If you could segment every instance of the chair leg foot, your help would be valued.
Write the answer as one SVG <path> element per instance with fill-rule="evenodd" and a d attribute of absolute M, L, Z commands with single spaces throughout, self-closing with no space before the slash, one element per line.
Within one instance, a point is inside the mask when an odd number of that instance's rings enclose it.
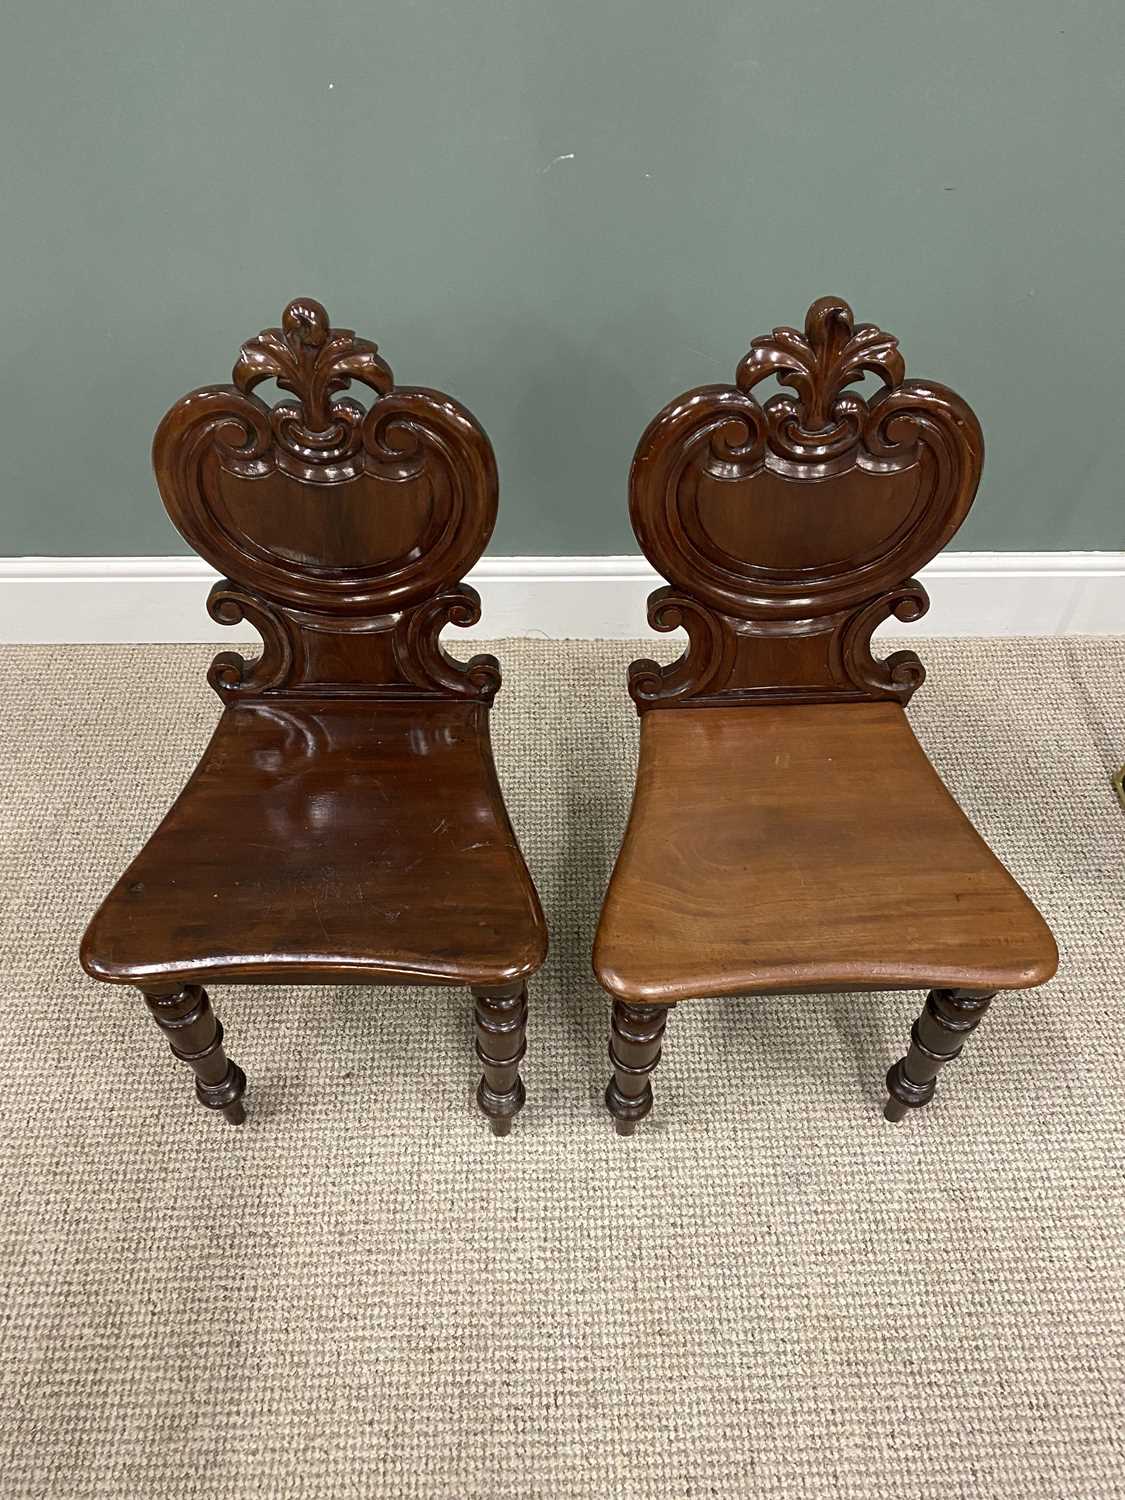
<path fill-rule="evenodd" d="M 528 1010 L 526 985 L 521 981 L 511 985 L 495 988 L 473 987 L 476 1033 L 475 1048 L 483 1073 L 477 1091 L 477 1104 L 488 1119 L 494 1137 L 509 1136 L 513 1118 L 524 1106 L 527 1094 L 517 1068 L 526 1050 L 526 1029 Z"/>
<path fill-rule="evenodd" d="M 996 993 L 983 994 L 962 989 L 930 991 L 921 1015 L 913 1024 L 909 1053 L 890 1068 L 886 1080 L 889 1097 L 884 1109 L 884 1117 L 891 1122 L 901 1121 L 908 1112 L 920 1109 L 929 1103 L 935 1092 L 937 1074 L 945 1063 L 956 1059 L 960 1054 L 966 1038 L 979 1024 Z"/>
<path fill-rule="evenodd" d="M 224 1052 L 222 1026 L 211 1007 L 207 992 L 199 985 L 185 984 L 143 991 L 146 1003 L 158 1026 L 168 1039 L 172 1053 L 194 1071 L 196 1098 L 207 1109 L 220 1112 L 229 1123 L 240 1126 L 246 1118 L 242 1099 L 246 1086 L 245 1074 Z"/>
<path fill-rule="evenodd" d="M 899 1122 L 905 1117 L 908 1107 L 892 1095 L 887 1100 L 883 1111 L 885 1119 L 892 1122 Z M 890 1072 L 887 1079 L 887 1085 L 889 1092 L 892 1088 Z"/>
<path fill-rule="evenodd" d="M 606 1106 L 613 1118 L 617 1135 L 626 1136 L 633 1134 L 637 1122 L 649 1114 L 653 1106 L 653 1094 L 649 1076 L 659 1063 L 662 1052 L 662 1039 L 671 1006 L 631 1005 L 615 999 L 613 1006 L 609 1045 L 609 1054 L 613 1072 L 605 1092 Z"/>

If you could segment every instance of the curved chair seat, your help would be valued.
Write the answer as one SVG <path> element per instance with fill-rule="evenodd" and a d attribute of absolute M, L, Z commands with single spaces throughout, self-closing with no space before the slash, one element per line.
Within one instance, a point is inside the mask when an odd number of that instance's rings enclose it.
<path fill-rule="evenodd" d="M 80 957 L 94 978 L 142 986 L 191 981 L 333 980 L 497 986 L 523 978 L 539 968 L 546 950 L 545 927 L 538 900 L 505 810 L 492 759 L 486 705 L 476 702 L 315 701 L 303 704 L 290 699 L 283 704 L 256 702 L 227 708 L 194 774 L 160 826 L 115 886 L 87 929 Z"/>
<path fill-rule="evenodd" d="M 897 703 L 858 703 L 683 709 L 646 714 L 642 719 L 640 759 L 632 815 L 604 906 L 594 954 L 596 977 L 614 997 L 631 1004 L 662 1005 L 692 997 L 754 992 L 913 988 L 997 990 L 1038 986 L 1053 976 L 1059 959 L 1052 935 L 1032 903 L 969 822 L 930 763 Z"/>

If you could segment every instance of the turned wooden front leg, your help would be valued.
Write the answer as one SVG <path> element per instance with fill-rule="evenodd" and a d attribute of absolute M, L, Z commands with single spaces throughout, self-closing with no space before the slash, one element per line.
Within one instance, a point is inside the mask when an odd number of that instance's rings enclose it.
<path fill-rule="evenodd" d="M 212 1009 L 206 992 L 200 985 L 188 984 L 160 990 L 150 989 L 143 991 L 146 1002 L 158 1026 L 168 1038 L 173 1054 L 192 1069 L 196 1076 L 195 1087 L 198 1101 L 208 1109 L 220 1110 L 231 1125 L 243 1124 L 246 1114 L 241 1101 L 247 1081 L 241 1069 L 226 1056 L 223 1046 L 223 1028 Z"/>
<path fill-rule="evenodd" d="M 978 1025 L 995 995 L 959 989 L 931 991 L 921 1014 L 913 1025 L 911 1045 L 907 1055 L 891 1067 L 886 1080 L 889 1096 L 884 1112 L 886 1119 L 898 1122 L 910 1110 L 924 1107 L 933 1097 L 938 1072 L 945 1063 L 959 1056 L 966 1038 Z"/>
<path fill-rule="evenodd" d="M 526 985 L 521 981 L 502 987 L 473 987 L 476 1029 L 475 1049 L 482 1067 L 482 1076 L 477 1092 L 478 1105 L 488 1118 L 494 1135 L 505 1136 L 510 1133 L 512 1120 L 525 1103 L 525 1088 L 517 1068 L 526 1050 L 526 1028 L 528 1009 Z"/>
<path fill-rule="evenodd" d="M 652 1110 L 653 1098 L 650 1076 L 660 1061 L 663 1035 L 671 1006 L 632 1005 L 615 999 L 613 1006 L 609 1044 L 609 1055 L 613 1070 L 605 1095 L 605 1102 L 614 1120 L 616 1132 L 625 1137 L 633 1133 L 637 1122 Z"/>

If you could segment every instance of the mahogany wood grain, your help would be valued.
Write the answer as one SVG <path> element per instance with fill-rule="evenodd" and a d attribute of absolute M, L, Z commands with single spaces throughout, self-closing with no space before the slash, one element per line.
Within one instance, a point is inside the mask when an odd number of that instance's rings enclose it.
<path fill-rule="evenodd" d="M 438 641 L 443 626 L 476 623 L 480 599 L 461 579 L 483 551 L 497 515 L 497 476 L 490 441 L 466 409 L 436 390 L 398 388 L 374 344 L 330 323 L 320 303 L 304 298 L 287 306 L 281 325 L 243 344 L 230 384 L 201 388 L 174 404 L 157 431 L 152 458 L 168 514 L 192 546 L 225 575 L 210 592 L 208 610 L 226 625 L 250 621 L 264 641 L 253 662 L 224 650 L 213 661 L 208 679 L 226 706 L 211 741 L 177 801 L 95 914 L 82 942 L 81 961 L 93 978 L 140 987 L 177 1056 L 195 1070 L 199 1100 L 240 1124 L 245 1078 L 225 1056 L 221 1031 L 199 982 L 458 984 L 475 988 L 480 1007 L 500 1007 L 501 1049 L 483 1056 L 482 1107 L 497 1134 L 506 1133 L 524 1095 L 517 1072 L 527 1008 L 516 1006 L 520 1046 L 510 1051 L 512 999 L 543 961 L 547 936 L 538 899 L 507 816 L 492 759 L 487 712 L 501 679 L 493 656 L 456 660 Z M 297 399 L 267 406 L 254 390 L 269 378 Z M 341 393 L 355 381 L 374 395 L 368 409 Z"/>
<path fill-rule="evenodd" d="M 604 904 L 594 949 L 595 974 L 615 1003 L 610 1053 L 638 1067 L 621 1049 L 631 1027 L 653 1037 L 659 1008 L 692 998 L 748 993 L 931 987 L 938 996 L 919 1023 L 911 1053 L 891 1071 L 889 1119 L 927 1102 L 961 1016 L 981 1013 L 992 992 L 1042 984 L 1054 974 L 1059 957 L 1045 922 L 949 795 L 909 728 L 902 709 L 926 675 L 915 652 L 874 655 L 872 633 L 890 617 L 913 622 L 929 608 L 925 590 L 913 575 L 951 539 L 972 505 L 984 458 L 977 417 L 952 390 L 931 381 L 908 380 L 896 339 L 872 324 L 857 324 L 846 302 L 824 297 L 809 307 L 803 332 L 783 326 L 753 341 L 732 385 L 704 386 L 674 399 L 640 439 L 630 475 L 630 515 L 642 551 L 669 582 L 649 598 L 649 620 L 656 630 L 686 629 L 688 648 L 668 667 L 643 659 L 629 669 L 629 690 L 642 717 L 639 769 L 629 824 Z M 621 1129 L 651 1108 L 651 1090 L 637 1092 L 616 1060 L 606 1102 Z M 753 392 L 771 375 L 790 390 L 760 403 Z M 883 382 L 870 402 L 851 388 L 867 374 Z"/>
<path fill-rule="evenodd" d="M 1049 929 L 1021 889 L 969 822 L 931 765 L 898 704 L 870 702 L 645 713 L 633 809 L 604 906 L 594 953 L 596 977 L 611 994 L 632 1004 L 665 1004 L 693 997 L 799 990 L 938 988 L 1016 989 L 1043 983 L 1053 975 L 1058 957 Z"/>
<path fill-rule="evenodd" d="M 505 810 L 489 749 L 488 708 L 477 702 L 385 703 L 338 700 L 245 703 L 225 711 L 195 772 L 160 826 L 120 879 L 84 936 L 82 955 L 87 970 L 96 978 L 145 986 L 173 977 L 181 982 L 281 981 L 293 973 L 339 982 L 502 985 L 535 972 L 546 952 L 538 901 Z"/>

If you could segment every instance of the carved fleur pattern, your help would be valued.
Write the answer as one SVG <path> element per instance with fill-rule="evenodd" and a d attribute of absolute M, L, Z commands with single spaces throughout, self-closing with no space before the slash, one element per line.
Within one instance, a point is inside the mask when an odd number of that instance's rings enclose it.
<path fill-rule="evenodd" d="M 261 382 L 274 378 L 280 387 L 298 397 L 304 425 L 310 433 L 325 433 L 337 419 L 331 398 L 357 380 L 383 396 L 393 387 L 393 375 L 373 342 L 357 337 L 352 329 L 332 329 L 325 308 L 315 299 L 305 298 L 292 301 L 284 311 L 281 328 L 266 329 L 243 345 L 232 375 L 235 385 L 247 395 Z"/>
<path fill-rule="evenodd" d="M 834 405 L 844 388 L 860 380 L 865 372 L 871 372 L 893 387 L 905 378 L 905 364 L 895 338 L 872 324 L 854 325 L 854 316 L 848 303 L 836 298 L 821 298 L 808 309 L 803 334 L 785 325 L 753 340 L 749 351 L 738 368 L 737 383 L 746 392 L 771 375 L 798 393 L 803 428 L 810 432 L 822 431 L 835 420 Z"/>

